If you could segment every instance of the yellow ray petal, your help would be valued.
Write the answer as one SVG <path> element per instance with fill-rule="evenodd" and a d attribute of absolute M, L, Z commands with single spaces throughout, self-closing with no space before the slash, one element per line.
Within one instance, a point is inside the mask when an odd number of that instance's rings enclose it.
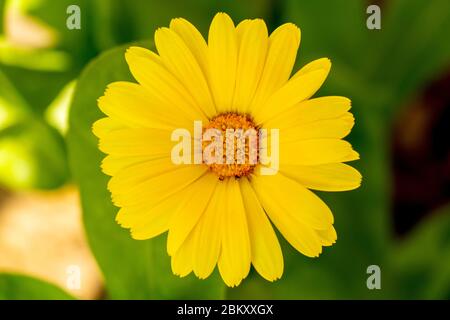
<path fill-rule="evenodd" d="M 133 127 L 140 127 L 170 129 L 173 130 L 174 128 L 192 126 L 192 121 L 201 117 L 201 113 L 193 113 L 187 114 L 177 105 L 171 105 L 158 100 L 149 93 L 151 92 L 138 84 L 127 82 L 115 82 L 107 86 L 104 96 L 100 97 L 98 101 L 99 108 L 107 115 L 125 125 Z"/>
<path fill-rule="evenodd" d="M 318 69 L 299 76 L 290 80 L 270 97 L 265 104 L 261 105 L 261 107 L 253 112 L 253 115 L 256 123 L 260 124 L 293 107 L 298 103 L 311 97 L 322 85 L 326 78 L 328 71 L 322 69 Z"/>
<path fill-rule="evenodd" d="M 238 54 L 238 47 L 236 31 L 232 20 L 226 13 L 217 13 L 214 18 L 210 26 L 208 38 L 208 45 L 209 67 L 211 79 L 211 88 L 213 93 L 214 99 L 218 113 L 232 110 L 232 105 L 236 79 L 236 73 Z"/>
<path fill-rule="evenodd" d="M 297 126 L 301 124 L 322 120 L 327 120 L 340 117 L 346 113 L 351 107 L 351 102 L 348 98 L 336 96 L 327 96 L 304 101 L 275 117 L 266 121 L 265 126 L 269 128 L 288 128 Z"/>
<path fill-rule="evenodd" d="M 241 23 L 237 26 L 236 31 L 238 35 L 238 41 L 239 49 L 236 78 L 236 86 L 234 94 L 234 98 L 232 106 L 234 111 L 246 113 L 250 103 L 253 98 L 261 77 L 266 57 L 268 45 L 268 33 L 267 28 L 263 20 L 259 19 L 255 19 L 247 22 Z"/>
<path fill-rule="evenodd" d="M 102 160 L 101 167 L 103 172 L 108 175 L 112 176 L 116 174 L 123 169 L 134 164 L 152 160 L 156 160 L 152 157 L 146 156 L 120 156 L 108 155 Z"/>
<path fill-rule="evenodd" d="M 316 165 L 349 161 L 358 159 L 359 155 L 353 150 L 351 145 L 347 141 L 335 139 L 316 139 L 312 140 L 303 140 L 285 143 L 280 143 L 280 162 L 283 166 L 285 164 L 298 165 Z"/>
<path fill-rule="evenodd" d="M 288 214 L 306 226 L 315 229 L 327 229 L 333 222 L 334 218 L 329 208 L 320 198 L 300 184 L 293 180 L 279 173 L 272 176 L 252 176 L 252 185 L 256 187 L 256 191 L 264 189 L 264 194 L 271 195 L 271 201 L 278 202 L 283 214 Z"/>
<path fill-rule="evenodd" d="M 189 199 L 187 197 L 190 185 L 182 190 L 168 197 L 155 205 L 151 203 L 146 203 L 136 206 L 128 206 L 120 209 L 116 217 L 116 221 L 123 227 L 127 228 L 131 228 L 131 234 L 134 239 L 141 240 L 149 239 L 159 235 L 169 229 L 171 219 L 178 211 L 183 209 Z"/>
<path fill-rule="evenodd" d="M 194 166 L 180 166 L 180 168 L 151 178 L 141 183 L 137 184 L 133 187 L 120 193 L 112 194 L 112 199 L 115 204 L 120 207 L 135 205 L 146 203 L 150 205 L 155 204 L 183 189 L 183 188 L 192 183 L 202 176 L 207 170 L 204 166 L 192 165 Z"/>
<path fill-rule="evenodd" d="M 174 164 L 169 156 L 164 158 L 141 162 L 131 165 L 123 169 L 111 178 L 108 184 L 108 188 L 111 192 L 116 193 L 121 193 L 128 190 L 136 185 L 161 174 L 181 168 L 180 166 Z"/>
<path fill-rule="evenodd" d="M 320 58 L 309 63 L 304 66 L 299 70 L 292 76 L 292 79 L 296 79 L 297 77 L 305 75 L 308 73 L 318 70 L 325 70 L 326 74 L 325 78 L 327 77 L 331 68 L 331 63 L 330 59 L 326 58 Z"/>
<path fill-rule="evenodd" d="M 105 118 L 102 118 L 96 121 L 93 125 L 92 130 L 95 136 L 100 137 L 104 136 L 110 132 L 116 130 L 120 129 L 124 129 L 125 127 L 122 123 L 109 117 Z"/>
<path fill-rule="evenodd" d="M 314 166 L 298 166 L 286 165 L 281 167 L 280 171 L 287 176 L 297 181 L 306 187 L 310 189 L 325 191 L 344 191 L 356 189 L 360 186 L 362 177 L 358 171 L 352 167 L 341 163 L 333 163 L 331 164 L 326 164 Z"/>
<path fill-rule="evenodd" d="M 175 107 L 179 111 L 174 114 L 180 113 L 188 115 L 189 119 L 196 119 L 206 121 L 206 115 L 203 106 L 198 105 L 192 96 L 185 87 L 165 66 L 160 57 L 151 51 L 140 47 L 130 47 L 126 52 L 125 57 L 131 72 L 136 80 L 143 86 L 144 86 L 156 104 L 161 105 L 161 108 L 166 108 L 170 110 Z"/>
<path fill-rule="evenodd" d="M 332 225 L 329 229 L 325 230 L 317 230 L 316 232 L 318 235 L 320 239 L 323 246 L 330 246 L 332 245 L 336 242 L 337 238 L 337 234 L 334 227 Z"/>
<path fill-rule="evenodd" d="M 131 129 L 126 128 L 112 131 L 99 139 L 99 147 L 101 151 L 107 154 L 130 156 L 155 156 L 166 157 L 170 155 L 173 144 L 170 139 L 171 135 L 170 131 L 154 129 L 145 129 L 141 128 Z"/>
<path fill-rule="evenodd" d="M 172 272 L 176 275 L 181 276 L 179 277 L 184 277 L 191 273 L 193 269 L 193 258 L 195 251 L 195 246 L 194 237 L 191 233 L 186 240 L 172 257 L 171 260 L 171 264 Z"/>
<path fill-rule="evenodd" d="M 284 263 L 280 245 L 273 229 L 263 209 L 247 178 L 243 178 L 240 182 L 244 204 L 247 215 L 251 247 L 251 255 L 252 263 L 260 275 L 269 281 L 273 281 L 279 279 L 283 272 Z"/>
<path fill-rule="evenodd" d="M 227 203 L 226 194 L 226 183 L 222 182 L 219 182 L 208 206 L 205 212 L 196 226 L 196 240 L 194 258 L 194 273 L 201 279 L 207 278 L 212 272 L 218 260 L 220 251 L 222 236 L 222 216 L 226 214 L 226 207 Z"/>
<path fill-rule="evenodd" d="M 120 209 L 116 217 L 116 221 L 124 228 L 131 228 L 133 238 L 141 240 L 150 238 L 168 230 L 170 219 L 178 208 L 182 205 L 185 198 L 182 194 L 176 193 L 156 204 L 151 203 L 124 207 Z"/>
<path fill-rule="evenodd" d="M 201 33 L 197 30 L 195 26 L 188 21 L 182 18 L 171 19 L 170 25 L 170 29 L 177 33 L 179 37 L 183 40 L 185 44 L 189 49 L 195 58 L 201 69 L 207 80 L 209 76 L 208 61 L 208 49 L 207 44 Z"/>
<path fill-rule="evenodd" d="M 183 210 L 187 203 L 191 200 L 192 188 L 195 184 L 189 184 L 175 193 L 157 202 L 151 201 L 144 201 L 137 205 L 129 205 L 120 209 L 116 217 L 116 221 L 123 227 L 132 229 L 132 236 L 136 239 L 148 239 L 168 230 L 171 219 L 179 210 Z"/>
<path fill-rule="evenodd" d="M 211 173 L 208 173 L 194 183 L 188 189 L 190 201 L 180 210 L 174 215 L 170 223 L 167 245 L 167 250 L 170 256 L 176 253 L 178 249 L 185 240 L 203 214 L 215 190 L 218 181 L 217 176 Z"/>
<path fill-rule="evenodd" d="M 224 281 L 228 286 L 232 287 L 236 286 L 247 276 L 250 269 L 251 257 L 250 241 L 245 210 L 240 190 L 239 183 L 234 179 L 228 179 L 226 187 L 226 195 L 227 199 L 226 206 L 227 210 L 222 217 L 222 248 L 218 263 L 219 271 Z"/>
<path fill-rule="evenodd" d="M 155 43 L 161 58 L 164 64 L 171 73 L 175 75 L 180 82 L 185 86 L 196 102 L 199 107 L 203 110 L 208 117 L 214 116 L 216 112 L 206 78 L 194 56 L 182 39 L 172 30 L 168 28 L 159 28 L 155 33 Z"/>
<path fill-rule="evenodd" d="M 323 219 L 331 214 L 325 204 L 321 203 L 320 199 L 312 197 L 310 192 L 296 183 L 289 182 L 287 178 L 284 178 L 279 174 L 274 176 L 253 176 L 251 182 L 259 200 L 272 221 L 289 243 L 298 251 L 309 257 L 317 257 L 322 251 L 322 245 L 319 237 L 315 230 L 311 224 L 311 219 L 319 220 L 314 215 L 322 217 L 320 224 L 321 229 L 329 228 L 332 223 L 329 218 Z"/>
<path fill-rule="evenodd" d="M 277 28 L 269 37 L 269 45 L 262 75 L 255 95 L 248 110 L 252 113 L 256 110 L 260 108 L 263 103 L 277 90 L 285 84 L 289 78 L 296 59 L 297 53 L 300 43 L 301 33 L 298 27 L 291 23 L 286 23 Z"/>
<path fill-rule="evenodd" d="M 297 126 L 286 129 L 280 129 L 280 137 L 281 143 L 290 142 L 301 140 L 318 139 L 341 139 L 347 136 L 350 132 L 354 124 L 354 118 L 352 114 L 347 112 L 339 118 L 323 120 L 300 124 Z"/>

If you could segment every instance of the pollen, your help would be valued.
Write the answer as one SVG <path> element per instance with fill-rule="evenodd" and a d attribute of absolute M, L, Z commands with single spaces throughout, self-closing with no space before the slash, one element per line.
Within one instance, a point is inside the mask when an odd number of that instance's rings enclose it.
<path fill-rule="evenodd" d="M 223 150 L 221 163 L 217 161 L 213 163 L 205 163 L 209 168 L 213 172 L 218 176 L 220 180 L 231 177 L 239 178 L 250 175 L 253 171 L 257 163 L 258 157 L 258 129 L 251 117 L 245 114 L 241 114 L 231 112 L 220 114 L 211 119 L 209 123 L 203 127 L 203 132 L 209 129 L 218 129 L 223 138 Z M 202 147 L 203 151 L 210 142 L 203 141 Z"/>

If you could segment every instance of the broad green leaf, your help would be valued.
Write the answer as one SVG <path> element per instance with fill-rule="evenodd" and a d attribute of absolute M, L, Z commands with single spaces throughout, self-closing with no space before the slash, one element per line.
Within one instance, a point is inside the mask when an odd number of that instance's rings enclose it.
<path fill-rule="evenodd" d="M 391 254 L 391 258 L 392 266 L 396 272 L 395 277 L 395 282 L 399 297 L 410 299 L 450 299 L 450 206 L 449 205 L 438 210 L 432 214 L 409 235 L 396 246 Z"/>
<path fill-rule="evenodd" d="M 124 58 L 125 51 L 128 45 L 108 51 L 92 62 L 83 72 L 77 83 L 71 107 L 67 140 L 69 148 L 70 165 L 81 192 L 84 225 L 91 248 L 103 273 L 108 297 L 114 299 L 165 299 L 222 298 L 224 289 L 224 285 L 217 275 L 205 280 L 199 280 L 192 276 L 180 279 L 172 274 L 169 257 L 166 252 L 165 235 L 152 240 L 142 241 L 133 240 L 127 230 L 121 228 L 115 221 L 115 215 L 119 209 L 112 205 L 110 194 L 107 188 L 108 177 L 101 172 L 100 164 L 105 155 L 97 149 L 97 140 L 91 132 L 92 125 L 97 119 L 104 117 L 97 106 L 97 99 L 102 96 L 107 85 L 115 81 L 133 81 Z M 145 41 L 141 46 L 150 47 L 150 43 Z"/>
<path fill-rule="evenodd" d="M 75 298 L 54 285 L 38 279 L 24 275 L 14 274 L 0 273 L 0 300 L 73 300 Z"/>

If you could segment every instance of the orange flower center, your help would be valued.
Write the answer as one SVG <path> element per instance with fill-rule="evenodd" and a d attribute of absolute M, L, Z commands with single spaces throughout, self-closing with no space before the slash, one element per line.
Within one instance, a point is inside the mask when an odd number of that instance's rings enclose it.
<path fill-rule="evenodd" d="M 211 119 L 209 123 L 203 127 L 203 133 L 209 129 L 217 129 L 217 133 L 221 133 L 223 143 L 222 164 L 217 161 L 213 163 L 209 163 L 204 160 L 212 172 L 218 175 L 220 180 L 230 177 L 238 178 L 250 175 L 253 171 L 258 159 L 258 131 L 257 127 L 253 121 L 248 115 L 230 112 L 217 115 Z M 202 146 L 203 151 L 213 141 L 203 141 Z"/>

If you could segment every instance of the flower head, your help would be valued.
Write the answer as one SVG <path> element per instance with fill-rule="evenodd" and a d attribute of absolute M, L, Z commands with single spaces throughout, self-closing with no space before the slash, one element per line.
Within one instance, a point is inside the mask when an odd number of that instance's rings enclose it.
<path fill-rule="evenodd" d="M 211 24 L 207 42 L 193 25 L 183 19 L 172 19 L 169 28 L 159 28 L 154 35 L 157 53 L 138 47 L 130 47 L 124 56 L 137 83 L 119 82 L 110 84 L 97 104 L 107 117 L 96 121 L 93 131 L 100 139 L 99 147 L 107 155 L 102 164 L 103 171 L 111 177 L 108 185 L 114 204 L 120 208 L 116 219 L 120 225 L 131 230 L 134 239 L 148 239 L 168 231 L 167 250 L 172 260 L 172 271 L 181 277 L 193 272 L 200 278 L 207 278 L 217 265 L 224 282 L 229 286 L 236 286 L 247 276 L 252 265 L 261 276 L 270 281 L 280 278 L 283 272 L 283 256 L 273 225 L 293 247 L 308 257 L 318 257 L 323 247 L 332 245 L 337 238 L 330 209 L 310 190 L 341 191 L 358 188 L 362 179 L 360 173 L 344 163 L 359 157 L 348 142 L 342 140 L 350 131 L 354 123 L 348 98 L 334 96 L 310 99 L 325 81 L 331 66 L 329 59 L 315 60 L 291 75 L 300 41 L 300 29 L 291 23 L 284 24 L 269 35 L 265 23 L 259 19 L 243 21 L 236 26 L 228 15 L 218 12 Z M 180 153 L 181 158 L 174 162 L 174 154 Z"/>

